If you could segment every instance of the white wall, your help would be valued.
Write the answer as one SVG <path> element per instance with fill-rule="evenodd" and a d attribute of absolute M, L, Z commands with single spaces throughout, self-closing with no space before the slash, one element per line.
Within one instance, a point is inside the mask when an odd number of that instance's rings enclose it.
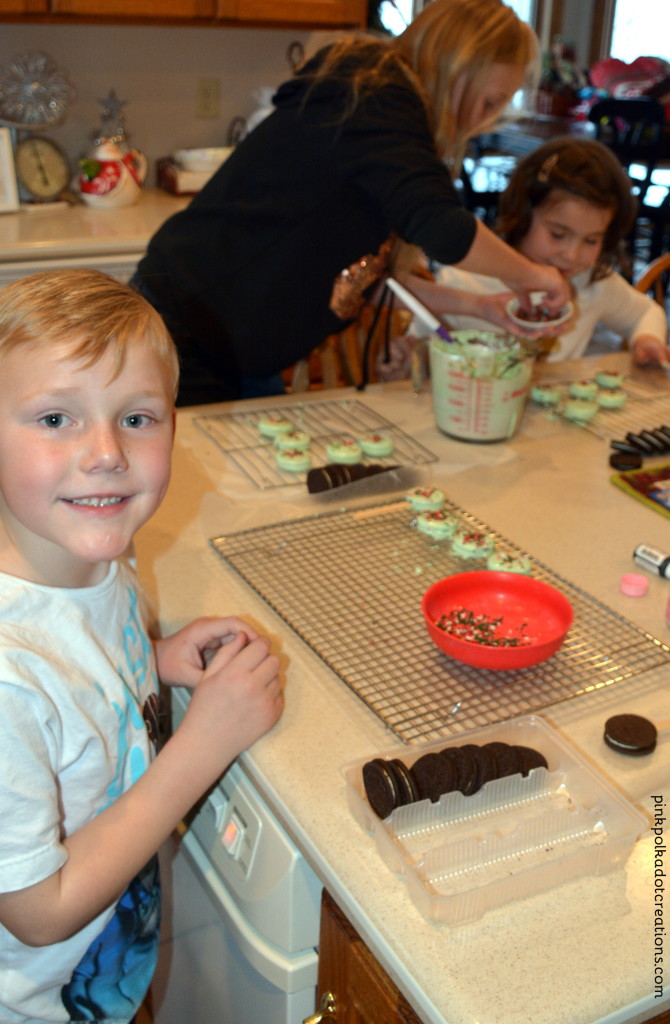
<path fill-rule="evenodd" d="M 113 87 L 120 99 L 128 101 L 124 112 L 131 143 L 148 155 L 152 169 L 149 180 L 153 182 L 153 161 L 182 147 L 225 145 L 228 125 L 235 115 L 247 117 L 257 108 L 253 93 L 261 87 L 275 87 L 290 74 L 285 52 L 293 40 L 301 41 L 309 52 L 328 37 L 325 33 L 313 34 L 291 30 L 124 26 L 76 26 L 4 24 L 0 27 L 0 76 L 14 56 L 29 51 L 46 51 L 74 85 L 77 95 L 64 123 L 45 132 L 61 144 L 73 163 L 88 151 L 103 108 L 96 100 L 105 98 Z M 202 77 L 219 77 L 221 88 L 220 116 L 216 119 L 195 119 L 197 80 Z"/>

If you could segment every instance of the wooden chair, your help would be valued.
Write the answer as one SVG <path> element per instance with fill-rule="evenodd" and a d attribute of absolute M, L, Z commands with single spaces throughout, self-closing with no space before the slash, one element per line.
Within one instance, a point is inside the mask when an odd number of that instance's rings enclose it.
<path fill-rule="evenodd" d="M 670 251 L 651 261 L 643 270 L 635 284 L 637 290 L 644 293 L 652 292 L 655 300 L 665 308 L 668 283 L 670 276 Z"/>
<path fill-rule="evenodd" d="M 367 374 L 364 373 L 364 353 L 366 340 L 372 327 L 376 309 L 371 306 L 364 306 L 358 319 L 340 332 L 330 336 L 305 359 L 301 360 L 284 375 L 288 389 L 293 393 L 340 386 L 360 386 L 366 381 L 371 383 L 377 380 L 376 365 L 377 357 L 384 347 L 388 329 L 390 338 L 403 334 L 412 316 L 405 310 L 381 308 L 368 348 L 367 363 Z"/>

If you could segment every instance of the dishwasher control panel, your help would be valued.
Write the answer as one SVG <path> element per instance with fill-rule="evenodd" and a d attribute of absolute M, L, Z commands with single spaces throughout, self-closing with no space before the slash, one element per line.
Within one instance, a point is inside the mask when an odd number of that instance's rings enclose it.
<path fill-rule="evenodd" d="M 244 916 L 262 935 L 281 949 L 291 953 L 317 946 L 320 922 L 321 882 L 240 765 L 233 763 L 202 804 L 189 825 L 189 831 L 196 840 L 208 864 L 208 871 L 213 871 L 229 891 Z M 177 724 L 183 716 L 189 692 L 173 688 L 173 721 Z"/>

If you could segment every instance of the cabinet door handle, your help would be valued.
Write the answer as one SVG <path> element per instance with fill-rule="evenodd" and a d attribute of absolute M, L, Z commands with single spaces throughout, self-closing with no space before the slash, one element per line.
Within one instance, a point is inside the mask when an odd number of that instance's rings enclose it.
<path fill-rule="evenodd" d="M 322 998 L 320 1008 L 318 1012 L 304 1019 L 303 1024 L 323 1024 L 323 1022 L 336 1022 L 336 1011 L 335 998 L 332 993 L 326 992 Z"/>

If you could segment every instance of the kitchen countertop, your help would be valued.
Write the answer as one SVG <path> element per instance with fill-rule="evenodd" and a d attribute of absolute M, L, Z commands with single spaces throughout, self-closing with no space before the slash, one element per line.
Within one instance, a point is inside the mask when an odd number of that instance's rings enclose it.
<path fill-rule="evenodd" d="M 163 506 L 136 539 L 140 573 L 157 606 L 164 631 L 170 632 L 198 614 L 240 613 L 272 635 L 286 665 L 286 709 L 278 725 L 239 760 L 358 931 L 426 1024 L 620 1024 L 644 1021 L 670 1007 L 670 991 L 666 980 L 663 999 L 653 997 L 653 834 L 643 833 L 624 868 L 600 877 L 585 877 L 493 910 L 471 924 L 456 928 L 428 923 L 410 901 L 404 882 L 383 863 L 372 839 L 353 820 L 347 806 L 342 765 L 397 745 L 399 757 L 406 747 L 206 543 L 213 536 L 335 508 L 307 495 L 304 486 L 257 490 L 192 420 L 194 415 L 354 397 L 406 431 L 440 458 L 418 470 L 421 481 L 440 485 L 449 498 L 600 601 L 664 642 L 670 639 L 665 613 L 670 581 L 651 577 L 647 596 L 633 599 L 618 592 L 621 574 L 635 570 L 631 552 L 640 541 L 670 550 L 669 521 L 611 485 L 607 442 L 574 425 L 551 420 L 544 410 L 529 408 L 513 441 L 490 445 L 471 445 L 446 438 L 434 425 L 429 391 L 414 395 L 406 382 L 371 386 L 364 394 L 345 390 L 179 411 L 173 480 Z M 651 758 L 627 758 L 614 754 L 602 743 L 603 720 L 618 711 L 634 711 L 658 721 L 670 719 L 670 689 L 664 669 L 553 706 L 540 712 L 650 816 L 652 793 L 670 796 L 670 738 L 666 732 Z M 605 364 L 629 368 L 628 354 L 543 367 L 542 378 L 583 379 Z M 670 384 L 659 370 L 646 372 L 667 389 L 670 414 Z"/>
<path fill-rule="evenodd" d="M 47 204 L 42 208 L 0 214 L 0 263 L 31 261 L 56 258 L 121 255 L 142 253 L 154 233 L 169 216 L 186 206 L 191 198 L 186 196 L 175 196 L 156 188 L 144 188 L 137 203 L 130 206 L 107 209 L 94 208 L 77 201 L 71 205 Z"/>

